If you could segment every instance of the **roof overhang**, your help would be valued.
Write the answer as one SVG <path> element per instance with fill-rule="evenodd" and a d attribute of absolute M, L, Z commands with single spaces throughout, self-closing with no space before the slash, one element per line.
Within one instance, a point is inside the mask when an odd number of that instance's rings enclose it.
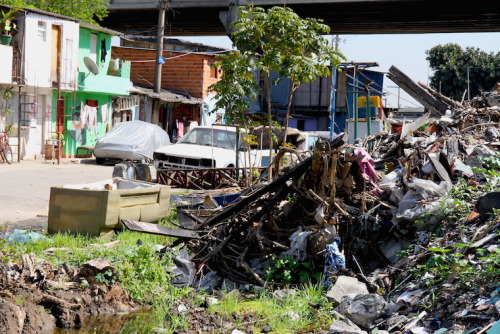
<path fill-rule="evenodd" d="M 198 105 L 203 104 L 203 100 L 199 98 L 189 96 L 165 90 L 163 90 L 159 93 L 155 93 L 153 89 L 141 87 L 136 85 L 134 85 L 130 92 L 132 94 L 138 94 L 143 95 L 169 103 L 176 103 L 185 104 Z"/>

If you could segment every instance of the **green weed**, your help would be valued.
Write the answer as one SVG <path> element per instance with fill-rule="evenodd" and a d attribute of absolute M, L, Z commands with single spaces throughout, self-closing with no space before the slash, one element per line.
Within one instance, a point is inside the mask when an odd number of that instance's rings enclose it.
<path fill-rule="evenodd" d="M 470 290 L 480 285 L 488 285 L 498 281 L 498 273 L 500 270 L 500 249 L 494 249 L 490 252 L 483 249 L 476 250 L 477 253 L 485 255 L 477 257 L 477 265 L 470 262 L 467 258 L 460 250 L 469 246 L 465 244 L 457 244 L 452 248 L 448 248 L 432 247 L 428 249 L 430 255 L 426 263 L 417 266 L 413 270 L 414 277 L 422 280 L 423 284 L 428 287 L 433 287 L 446 281 L 458 284 L 459 287 L 465 290 Z"/>
<path fill-rule="evenodd" d="M 292 256 L 278 257 L 274 255 L 271 259 L 271 263 L 265 274 L 266 280 L 271 282 L 289 284 L 295 284 L 304 283 L 312 279 L 315 281 L 319 280 L 321 273 L 314 271 L 314 265 L 310 262 L 299 262 Z"/>
<path fill-rule="evenodd" d="M 274 297 L 271 291 L 265 290 L 260 293 L 254 298 L 248 299 L 242 298 L 230 293 L 224 296 L 223 300 L 209 308 L 209 312 L 218 313 L 221 317 L 229 319 L 233 313 L 239 314 L 254 313 L 257 319 L 255 331 L 259 332 L 260 327 L 270 326 L 274 333 L 306 333 L 315 331 L 326 328 L 331 321 L 331 317 L 328 313 L 332 307 L 325 295 L 320 283 L 313 283 L 309 282 L 298 287 L 295 296 L 282 299 L 278 299 Z M 290 311 L 298 315 L 298 319 L 292 319 L 289 315 Z"/>

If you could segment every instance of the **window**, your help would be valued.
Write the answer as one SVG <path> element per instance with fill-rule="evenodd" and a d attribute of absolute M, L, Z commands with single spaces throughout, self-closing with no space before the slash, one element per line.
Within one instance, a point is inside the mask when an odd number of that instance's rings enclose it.
<path fill-rule="evenodd" d="M 38 25 L 37 34 L 39 39 L 43 41 L 46 41 L 47 29 L 47 23 L 43 21 L 38 21 Z"/>
<path fill-rule="evenodd" d="M 212 64 L 210 64 L 211 76 L 213 78 L 217 78 L 215 79 L 219 78 L 219 68 L 217 67 L 212 67 Z"/>
<path fill-rule="evenodd" d="M 89 58 L 91 58 L 97 65 L 97 43 L 98 41 L 97 34 L 91 34 L 90 37 L 90 53 Z"/>

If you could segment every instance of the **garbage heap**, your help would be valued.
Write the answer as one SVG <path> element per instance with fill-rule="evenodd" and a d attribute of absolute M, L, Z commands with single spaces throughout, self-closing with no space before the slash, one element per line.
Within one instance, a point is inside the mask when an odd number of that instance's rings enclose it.
<path fill-rule="evenodd" d="M 201 237 L 186 242 L 199 273 L 196 284 L 199 288 L 210 289 L 229 283 L 262 285 L 278 276 L 286 282 L 298 282 L 318 271 L 323 273 L 323 282 L 330 290 L 328 294 L 337 306 L 339 320 L 332 324 L 331 333 L 335 333 L 335 323 L 355 332 L 377 328 L 381 330 L 429 333 L 441 328 L 449 330 L 481 329 L 498 325 L 500 307 L 499 294 L 500 250 L 498 242 L 500 221 L 493 211 L 500 208 L 500 97 L 498 92 L 491 92 L 466 103 L 459 103 L 430 92 L 449 107 L 442 113 L 429 112 L 413 122 L 404 124 L 399 133 L 379 133 L 353 145 L 347 144 L 347 136 L 340 136 L 332 141 L 319 140 L 311 154 L 295 165 L 282 170 L 271 182 L 259 184 L 242 192 L 239 199 L 207 219 L 197 221 L 194 228 Z M 366 287 L 363 293 L 350 294 L 338 286 L 348 276 Z M 293 270 L 303 264 L 301 273 Z M 289 264 L 281 271 L 278 267 Z"/>

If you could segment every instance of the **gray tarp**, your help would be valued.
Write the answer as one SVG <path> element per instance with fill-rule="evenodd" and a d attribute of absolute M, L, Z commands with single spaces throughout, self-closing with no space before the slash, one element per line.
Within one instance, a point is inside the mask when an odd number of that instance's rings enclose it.
<path fill-rule="evenodd" d="M 99 139 L 95 146 L 94 152 L 95 158 L 111 158 L 127 160 L 141 160 L 146 158 L 152 160 L 154 151 L 159 148 L 171 144 L 168 135 L 163 129 L 156 125 L 138 120 L 133 121 L 117 123 L 106 135 Z"/>

